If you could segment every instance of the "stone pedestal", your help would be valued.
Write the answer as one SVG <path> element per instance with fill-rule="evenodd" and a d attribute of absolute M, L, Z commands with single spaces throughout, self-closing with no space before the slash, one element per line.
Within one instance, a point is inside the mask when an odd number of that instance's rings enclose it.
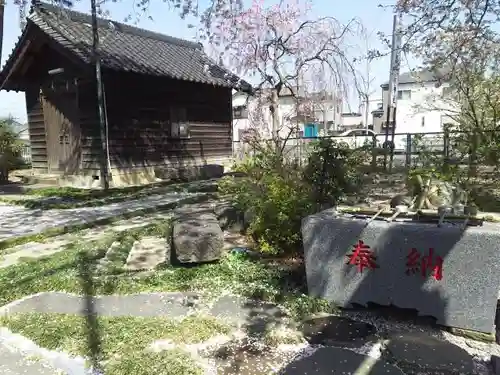
<path fill-rule="evenodd" d="M 434 224 L 374 221 L 368 224 L 363 220 L 337 216 L 331 211 L 327 210 L 303 219 L 302 227 L 308 287 L 311 295 L 324 298 L 342 307 L 349 307 L 353 304 L 365 305 L 370 302 L 404 308 L 416 309 L 420 315 L 436 317 L 438 324 L 489 333 L 493 331 L 500 279 L 500 258 L 498 248 L 500 244 L 500 225 L 487 223 L 481 227 L 469 227 L 465 230 L 456 225 L 439 228 Z"/>

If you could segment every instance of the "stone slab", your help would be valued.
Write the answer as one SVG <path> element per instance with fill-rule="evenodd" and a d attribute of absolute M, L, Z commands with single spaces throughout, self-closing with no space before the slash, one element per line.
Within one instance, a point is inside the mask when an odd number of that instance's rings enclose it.
<path fill-rule="evenodd" d="M 10 350 L 0 343 L 0 374 L 5 375 L 53 375 L 57 373 L 55 369 L 46 364 L 40 359 L 32 359 L 28 358 L 19 351 Z"/>
<path fill-rule="evenodd" d="M 215 213 L 219 221 L 221 227 L 226 230 L 237 231 L 243 231 L 245 226 L 244 223 L 244 212 L 240 211 L 229 202 L 223 202 L 215 207 Z"/>
<path fill-rule="evenodd" d="M 209 314 L 223 321 L 237 325 L 244 326 L 253 333 L 258 333 L 270 326 L 279 324 L 286 315 L 277 305 L 270 303 L 266 303 L 259 301 L 236 296 L 227 295 L 219 298 L 212 307 Z"/>
<path fill-rule="evenodd" d="M 0 315 L 7 315 L 19 313 L 29 313 L 33 312 L 46 313 L 76 314 L 81 315 L 96 314 L 104 316 L 128 316 L 151 317 L 160 316 L 174 318 L 186 316 L 196 304 L 198 297 L 190 293 L 183 293 L 179 292 L 148 294 L 97 296 L 82 297 L 80 296 L 57 292 L 47 292 L 31 296 L 31 297 L 0 308 Z"/>
<path fill-rule="evenodd" d="M 279 372 L 280 375 L 324 375 L 328 374 L 337 375 L 349 374 L 358 375 L 405 375 L 398 367 L 365 355 L 359 354 L 347 349 L 328 347 L 318 349 L 310 356 L 300 358 L 292 362 Z"/>
<path fill-rule="evenodd" d="M 305 338 L 311 345 L 323 345 L 340 346 L 345 347 L 350 344 L 362 346 L 364 342 L 374 338 L 377 329 L 371 324 L 354 320 L 349 318 L 330 315 L 308 319 L 302 323 L 302 331 Z"/>
<path fill-rule="evenodd" d="M 493 329 L 500 279 L 500 259 L 497 248 L 500 242 L 500 226 L 488 223 L 481 227 L 470 227 L 464 230 L 459 226 L 444 226 L 440 228 L 433 224 L 375 221 L 368 224 L 363 220 L 337 216 L 330 209 L 303 219 L 302 227 L 308 288 L 311 295 L 324 298 L 342 307 L 349 307 L 355 304 L 365 305 L 370 302 L 418 310 L 420 315 L 436 317 L 438 324 L 454 327 L 491 333 Z M 371 265 L 379 268 L 361 267 L 362 264 L 349 264 L 355 245 L 361 240 L 375 256 Z M 432 267 L 424 267 L 425 275 L 418 268 L 430 248 L 434 248 L 432 266 L 438 265 L 438 256 L 443 259 L 441 280 Z M 415 273 L 407 270 L 408 255 L 413 247 L 420 253 L 420 260 L 416 262 Z"/>
<path fill-rule="evenodd" d="M 55 239 L 57 240 L 48 243 L 30 242 L 19 247 L 19 249 L 14 252 L 3 255 L 0 261 L 0 268 L 4 268 L 16 264 L 20 259 L 29 258 L 31 259 L 43 257 L 54 254 L 65 249 L 68 244 L 70 243 L 69 239 Z"/>
<path fill-rule="evenodd" d="M 126 260 L 125 269 L 133 271 L 146 270 L 151 270 L 162 264 L 168 262 L 170 257 L 170 249 L 165 238 L 155 237 L 144 237 L 139 240 L 135 241 Z"/>
<path fill-rule="evenodd" d="M 424 332 L 408 332 L 406 333 L 396 333 L 389 335 L 386 347 L 386 353 L 404 370 L 412 373 L 421 371 L 430 372 L 438 372 L 444 374 L 472 374 L 474 371 L 474 363 L 472 357 L 463 349 L 449 342 L 437 339 Z"/>
<path fill-rule="evenodd" d="M 181 263 L 195 263 L 208 262 L 221 259 L 224 243 L 224 236 L 217 219 L 214 214 L 200 214 L 197 219 L 191 218 L 175 223 L 172 232 L 172 242 L 176 260 Z"/>

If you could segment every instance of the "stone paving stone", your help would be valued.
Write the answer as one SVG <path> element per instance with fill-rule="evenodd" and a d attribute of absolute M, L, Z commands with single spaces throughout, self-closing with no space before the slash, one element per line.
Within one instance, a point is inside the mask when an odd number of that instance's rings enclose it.
<path fill-rule="evenodd" d="M 346 349 L 329 347 L 325 347 L 317 350 L 311 355 L 294 361 L 287 365 L 283 370 L 278 373 L 281 375 L 323 375 L 332 374 L 339 375 L 343 374 L 364 375 L 405 375 L 402 370 L 395 366 L 368 356 L 356 353 Z"/>
<path fill-rule="evenodd" d="M 396 333 L 389 335 L 386 350 L 387 358 L 396 361 L 401 368 L 408 374 L 418 373 L 423 371 L 454 375 L 461 374 L 472 374 L 474 371 L 474 363 L 472 357 L 463 349 L 449 342 L 438 339 L 422 332 L 410 332 L 406 333 Z"/>
<path fill-rule="evenodd" d="M 144 237 L 139 240 L 135 241 L 126 260 L 125 269 L 133 271 L 146 270 L 151 270 L 155 268 L 159 265 L 170 261 L 170 250 L 168 242 L 167 244 L 166 238 L 154 237 Z"/>
<path fill-rule="evenodd" d="M 94 296 L 84 297 L 58 292 L 45 292 L 12 304 L 0 308 L 0 315 L 4 314 L 27 313 L 33 312 L 46 313 L 79 314 L 78 315 L 96 314 L 106 316 L 128 316 L 151 317 L 160 316 L 173 318 L 186 316 L 197 303 L 197 295 L 190 293 L 173 292 L 169 293 L 141 294 L 127 295 Z"/>
<path fill-rule="evenodd" d="M 4 268 L 12 265 L 17 263 L 20 259 L 25 258 L 39 258 L 45 256 L 51 255 L 58 252 L 63 250 L 70 242 L 70 239 L 66 239 L 60 238 L 56 240 L 48 243 L 31 242 L 21 245 L 20 249 L 10 253 L 5 254 L 1 257 L 0 262 L 0 268 Z"/>
<path fill-rule="evenodd" d="M 228 346 L 223 346 L 210 356 L 215 361 L 218 371 L 218 375 L 252 375 L 275 374 L 275 370 L 283 365 L 283 363 L 287 363 L 293 359 L 293 353 L 285 353 L 268 349 L 270 348 L 258 349 L 253 347 L 239 346 L 234 347 Z"/>
<path fill-rule="evenodd" d="M 42 360 L 36 359 L 28 359 L 23 353 L 6 348 L 0 342 L 0 374 L 5 375 L 55 375 L 57 371 L 47 365 Z"/>
<path fill-rule="evenodd" d="M 114 241 L 109 247 L 104 257 L 100 259 L 99 260 L 98 262 L 100 266 L 104 267 L 117 260 L 122 259 L 122 252 L 121 254 L 122 247 L 122 243 L 118 241 Z"/>
<path fill-rule="evenodd" d="M 276 305 L 271 303 L 266 303 L 250 300 L 242 297 L 234 296 L 223 296 L 217 300 L 210 310 L 209 314 L 226 322 L 237 325 L 244 326 L 252 333 L 259 333 L 269 326 L 280 323 L 282 319 L 286 318 L 286 314 Z"/>
<path fill-rule="evenodd" d="M 422 332 L 388 333 L 382 359 L 377 359 L 349 350 L 344 347 L 325 347 L 317 350 L 311 356 L 292 359 L 281 357 L 270 349 L 256 350 L 239 345 L 232 347 L 226 345 L 208 356 L 214 358 L 222 375 L 242 374 L 249 375 L 267 373 L 285 363 L 289 363 L 279 374 L 286 375 L 330 374 L 377 375 L 451 375 L 474 374 L 474 362 L 470 355 L 457 346 Z M 107 296 L 91 297 L 87 300 L 83 297 L 58 292 L 45 292 L 10 304 L 0 308 L 0 315 L 31 312 L 50 313 L 83 314 L 93 313 L 105 316 L 129 316 L 181 318 L 195 311 L 204 312 L 226 323 L 242 326 L 251 339 L 253 333 L 264 333 L 274 325 L 279 326 L 287 317 L 278 306 L 235 296 L 221 296 L 206 312 L 204 303 L 198 294 L 181 292 Z M 319 318 L 306 320 L 302 330 L 311 343 L 311 336 L 318 334 L 327 336 L 313 344 L 321 343 L 340 345 L 358 342 L 357 349 L 364 343 L 355 340 L 371 338 L 376 332 L 372 325 L 346 318 L 331 316 Z M 2 351 L 0 339 L 0 364 L 7 363 L 12 365 L 1 373 L 16 375 L 19 373 L 7 371 L 17 363 L 14 358 L 9 359 Z M 397 367 L 391 363 L 397 363 Z"/>
<path fill-rule="evenodd" d="M 326 316 L 322 317 L 312 318 L 303 322 L 302 327 L 302 331 L 307 341 L 313 345 L 321 345 L 344 346 L 350 344 L 361 346 L 367 339 L 372 338 L 376 333 L 376 328 L 372 325 L 368 323 L 362 322 L 347 318 L 335 316 Z"/>

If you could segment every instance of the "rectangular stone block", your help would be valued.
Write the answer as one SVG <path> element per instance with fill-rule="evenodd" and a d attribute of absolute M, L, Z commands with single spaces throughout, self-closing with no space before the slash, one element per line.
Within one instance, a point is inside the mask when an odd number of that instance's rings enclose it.
<path fill-rule="evenodd" d="M 353 304 L 365 305 L 370 302 L 404 308 L 416 309 L 420 315 L 436 317 L 438 324 L 454 327 L 491 333 L 493 329 L 500 282 L 500 260 L 498 248 L 500 244 L 500 225 L 486 222 L 482 227 L 469 227 L 465 230 L 457 226 L 447 226 L 440 228 L 433 224 L 375 221 L 368 224 L 363 220 L 338 216 L 333 211 L 327 210 L 303 219 L 302 228 L 308 288 L 311 295 L 324 298 L 342 307 L 349 307 Z"/>

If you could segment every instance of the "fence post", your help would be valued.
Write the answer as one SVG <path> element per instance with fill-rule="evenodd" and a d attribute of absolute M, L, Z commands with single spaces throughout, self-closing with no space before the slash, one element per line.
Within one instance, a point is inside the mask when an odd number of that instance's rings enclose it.
<path fill-rule="evenodd" d="M 410 168 L 411 167 L 412 159 L 412 134 L 410 133 L 409 132 L 406 136 L 406 143 L 405 162 L 405 166 L 406 168 Z"/>
<path fill-rule="evenodd" d="M 377 144 L 377 140 L 375 135 L 373 135 L 372 138 L 372 159 L 371 164 L 372 168 L 372 172 L 375 172 L 377 168 L 377 159 L 378 153 Z"/>
<path fill-rule="evenodd" d="M 447 173 L 449 169 L 449 157 L 450 137 L 449 131 L 446 127 L 444 130 L 443 139 L 443 169 L 445 173 Z"/>
<path fill-rule="evenodd" d="M 477 175 L 478 150 L 479 138 L 479 133 L 477 129 L 473 129 L 472 134 L 472 138 L 469 149 L 469 165 L 468 176 L 471 177 L 476 177 Z"/>

